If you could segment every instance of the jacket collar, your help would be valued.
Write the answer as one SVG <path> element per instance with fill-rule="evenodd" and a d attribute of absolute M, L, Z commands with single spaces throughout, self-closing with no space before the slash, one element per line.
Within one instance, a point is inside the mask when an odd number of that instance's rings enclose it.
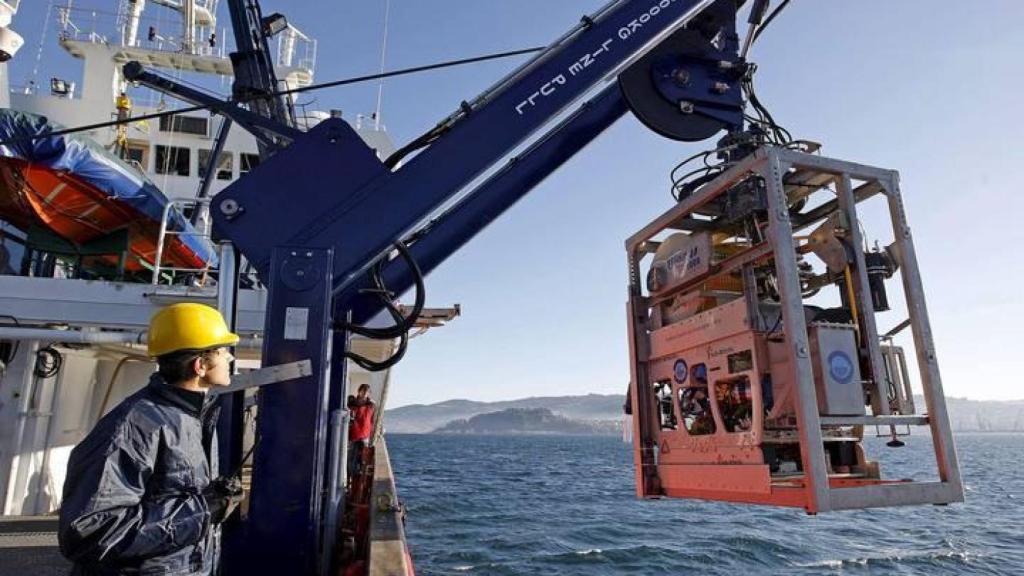
<path fill-rule="evenodd" d="M 149 387 L 159 398 L 195 417 L 199 418 L 210 401 L 206 393 L 188 390 L 168 384 L 159 373 L 155 373 L 150 377 Z"/>

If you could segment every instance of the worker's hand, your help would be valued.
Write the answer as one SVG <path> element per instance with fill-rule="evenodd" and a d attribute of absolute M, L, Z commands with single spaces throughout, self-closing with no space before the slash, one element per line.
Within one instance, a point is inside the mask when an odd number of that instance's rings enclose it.
<path fill-rule="evenodd" d="M 240 481 L 237 477 L 220 477 L 213 480 L 202 493 L 211 514 L 211 522 L 215 524 L 221 523 L 230 516 L 241 501 L 245 494 Z"/>

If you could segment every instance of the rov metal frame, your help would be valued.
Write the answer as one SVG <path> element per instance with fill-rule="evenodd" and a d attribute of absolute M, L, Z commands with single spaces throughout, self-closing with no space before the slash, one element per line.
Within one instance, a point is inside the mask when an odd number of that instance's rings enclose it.
<path fill-rule="evenodd" d="M 692 227 L 690 215 L 752 174 L 766 181 L 769 219 L 767 240 L 713 267 L 711 276 L 740 270 L 753 263 L 774 259 L 778 280 L 784 330 L 795 362 L 789 362 L 790 377 L 796 384 L 796 410 L 804 478 L 803 506 L 809 513 L 882 506 L 949 503 L 963 501 L 963 489 L 916 255 L 900 192 L 898 172 L 776 147 L 762 147 L 665 213 L 626 241 L 630 276 L 630 304 L 631 401 L 634 408 L 634 451 L 638 496 L 659 496 L 661 491 L 657 455 L 657 432 L 651 427 L 656 408 L 652 394 L 640 393 L 648 379 L 649 342 L 645 337 L 649 299 L 641 290 L 640 259 L 653 251 L 653 238 L 665 230 Z M 854 286 L 871 368 L 872 416 L 820 416 L 797 265 L 794 232 L 816 224 L 837 210 L 845 216 L 854 246 L 863 246 L 857 219 L 857 204 L 881 192 L 886 196 L 901 267 L 901 275 L 928 415 L 891 415 L 887 395 L 883 356 L 874 316 L 863 252 L 858 250 L 853 264 Z M 930 429 L 939 477 L 937 482 L 882 482 L 858 485 L 830 482 L 821 426 L 860 426 L 927 425 Z M 790 215 L 784 177 L 791 168 L 812 175 L 819 182 L 835 182 L 837 197 L 801 215 Z M 692 280 L 697 285 L 707 277 Z M 854 189 L 853 181 L 864 182 Z"/>

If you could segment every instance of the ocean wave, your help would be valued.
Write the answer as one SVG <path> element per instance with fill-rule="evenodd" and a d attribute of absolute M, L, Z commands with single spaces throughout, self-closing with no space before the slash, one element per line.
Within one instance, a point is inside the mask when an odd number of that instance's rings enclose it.
<path fill-rule="evenodd" d="M 604 440 L 544 437 L 488 439 L 460 438 L 439 451 L 430 436 L 404 436 L 388 442 L 401 496 L 408 506 L 407 536 L 419 576 L 454 574 L 584 576 L 699 574 L 703 576 L 750 574 L 815 575 L 819 574 L 976 575 L 1023 573 L 1024 559 L 1018 508 L 1008 496 L 1024 494 L 1024 478 L 1014 467 L 1024 459 L 1024 437 L 957 437 L 962 473 L 971 489 L 967 503 L 941 507 L 920 507 L 841 512 L 810 517 L 797 510 L 680 500 L 645 501 L 634 498 L 632 453 L 613 438 Z M 891 475 L 905 474 L 899 462 L 886 462 L 882 472 Z M 459 469 L 459 475 L 422 474 L 422 470 Z M 904 464 L 910 470 L 924 465 L 906 455 Z M 868 450 L 886 450 L 883 441 Z"/>

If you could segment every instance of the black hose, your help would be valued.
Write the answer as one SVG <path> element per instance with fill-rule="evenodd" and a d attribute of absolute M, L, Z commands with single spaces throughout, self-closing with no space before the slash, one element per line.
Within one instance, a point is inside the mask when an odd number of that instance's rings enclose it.
<path fill-rule="evenodd" d="M 383 371 L 397 364 L 404 356 L 407 349 L 408 339 L 408 333 L 403 333 L 397 350 L 392 356 L 380 362 L 374 361 L 349 351 L 343 353 L 344 357 L 353 361 L 362 368 L 372 372 Z"/>
<path fill-rule="evenodd" d="M 374 339 L 385 339 L 400 338 L 400 342 L 394 354 L 385 360 L 376 361 L 347 350 L 341 354 L 366 370 L 374 372 L 385 370 L 397 364 L 405 355 L 409 339 L 408 332 L 413 328 L 421 313 L 425 303 L 425 287 L 422 271 L 404 243 L 397 241 L 394 245 L 406 262 L 413 273 L 416 287 L 416 297 L 413 307 L 408 316 L 403 315 L 392 299 L 383 279 L 383 270 L 386 263 L 383 259 L 375 265 L 371 274 L 376 292 L 395 322 L 393 326 L 382 328 L 372 328 L 353 324 L 346 321 L 336 321 L 333 327 L 337 330 L 345 330 Z"/>
<path fill-rule="evenodd" d="M 0 342 L 0 362 L 4 365 L 9 365 L 15 358 L 20 347 L 20 341 L 14 338 L 13 340 Z M 0 314 L 0 317 L 9 318 L 13 321 L 14 326 L 20 326 L 20 323 L 17 318 L 11 315 L 4 314 Z M 0 326 L 7 326 L 4 324 L 0 324 Z"/>
<path fill-rule="evenodd" d="M 784 0 L 765 20 L 758 28 L 753 37 L 752 42 L 756 41 L 767 27 L 782 11 L 790 2 L 792 0 Z"/>
<path fill-rule="evenodd" d="M 63 355 L 52 346 L 47 346 L 38 350 L 34 373 L 38 378 L 50 378 L 57 375 L 63 364 Z"/>
<path fill-rule="evenodd" d="M 392 314 L 396 321 L 395 325 L 382 328 L 373 328 L 354 324 L 341 320 L 335 322 L 335 329 L 348 331 L 374 339 L 390 339 L 399 337 L 413 328 L 421 313 L 425 303 L 425 286 L 422 272 L 417 263 L 403 242 L 395 242 L 394 246 L 406 262 L 413 274 L 416 288 L 416 296 L 412 310 L 408 316 L 403 316 L 394 305 L 392 300 L 382 279 L 382 264 L 375 267 L 372 275 L 378 295 L 386 307 Z"/>
<path fill-rule="evenodd" d="M 408 338 L 408 331 L 400 333 L 400 342 L 398 348 L 394 354 L 385 360 L 379 361 L 375 361 L 347 350 L 342 353 L 344 357 L 353 361 L 358 365 L 367 370 L 373 372 L 381 371 L 387 369 L 396 364 L 403 358 L 407 350 Z M 384 304 L 396 322 L 402 321 L 403 317 L 400 310 L 389 300 Z"/>
<path fill-rule="evenodd" d="M 427 146 L 443 134 L 447 130 L 441 126 L 437 126 L 426 133 L 418 137 L 391 154 L 384 160 L 384 164 L 387 168 L 392 169 L 406 156 L 416 150 Z"/>

